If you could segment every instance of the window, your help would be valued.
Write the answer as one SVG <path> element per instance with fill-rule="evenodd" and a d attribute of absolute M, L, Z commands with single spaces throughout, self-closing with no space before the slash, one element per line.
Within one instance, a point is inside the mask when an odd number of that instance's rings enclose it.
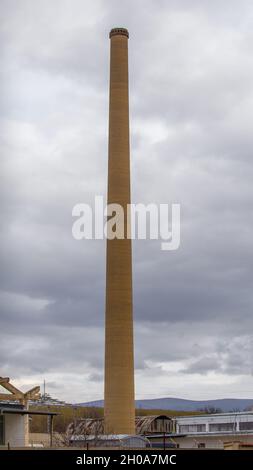
<path fill-rule="evenodd" d="M 253 430 L 253 422 L 247 421 L 249 422 L 240 422 L 239 425 L 239 429 L 243 431 L 246 430 Z"/>
<path fill-rule="evenodd" d="M 206 444 L 204 443 L 198 443 L 198 448 L 205 448 L 206 446 Z"/>
<path fill-rule="evenodd" d="M 236 429 L 236 424 L 234 423 L 212 423 L 210 424 L 209 425 L 209 431 L 214 432 L 231 431 L 235 431 Z"/>
<path fill-rule="evenodd" d="M 4 445 L 5 443 L 5 437 L 4 420 L 4 416 L 2 415 L 0 415 L 0 445 Z"/>
<path fill-rule="evenodd" d="M 194 424 L 190 425 L 179 425 L 179 432 L 182 433 L 190 433 L 201 432 L 205 432 L 206 430 L 206 425 L 204 424 Z"/>

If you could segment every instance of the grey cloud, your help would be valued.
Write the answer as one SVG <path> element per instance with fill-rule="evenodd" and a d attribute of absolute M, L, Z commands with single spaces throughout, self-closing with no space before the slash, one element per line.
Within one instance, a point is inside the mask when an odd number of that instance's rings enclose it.
<path fill-rule="evenodd" d="M 204 357 L 199 360 L 195 362 L 194 362 L 186 369 L 182 371 L 189 374 L 193 374 L 195 373 L 200 374 L 204 374 L 204 375 L 211 371 L 220 371 L 220 364 L 219 360 L 216 359 L 218 358 L 208 357 Z"/>
<path fill-rule="evenodd" d="M 12 1 L 2 1 L 1 40 L 3 46 L 1 84 L 2 90 L 0 124 L 2 153 L 1 166 L 1 275 L 1 348 L 3 373 L 25 380 L 50 375 L 48 382 L 59 382 L 69 400 L 73 391 L 64 387 L 57 374 L 66 377 L 72 370 L 76 388 L 90 384 L 91 393 L 102 394 L 104 300 L 105 278 L 105 243 L 96 241 L 76 242 L 71 237 L 72 207 L 77 202 L 92 202 L 95 194 L 106 194 L 109 41 L 108 30 L 121 23 L 129 28 L 130 89 L 132 150 L 132 193 L 134 202 L 180 202 L 182 215 L 181 246 L 177 253 L 160 252 L 160 241 L 133 242 L 134 312 L 136 324 L 136 368 L 143 382 L 155 370 L 167 379 L 161 364 L 176 364 L 185 381 L 199 373 L 212 372 L 223 376 L 251 380 L 252 341 L 247 335 L 252 329 L 252 174 L 251 159 L 252 137 L 252 61 L 251 2 L 191 1 L 87 1 L 66 1 Z M 85 401 L 81 395 L 76 401 Z"/>

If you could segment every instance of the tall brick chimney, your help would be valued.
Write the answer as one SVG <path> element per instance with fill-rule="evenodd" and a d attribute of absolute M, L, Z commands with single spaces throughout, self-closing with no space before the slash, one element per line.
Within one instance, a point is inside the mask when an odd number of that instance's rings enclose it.
<path fill-rule="evenodd" d="M 106 316 L 105 339 L 105 402 L 104 406 L 105 432 L 109 434 L 135 434 L 134 372 L 132 297 L 132 264 L 131 239 L 117 239 L 107 240 L 106 283 Z M 124 28 L 113 28 L 110 33 L 111 50 L 110 55 L 110 93 L 109 116 L 109 150 L 108 173 L 108 204 L 115 203 L 119 204 L 123 207 L 125 216 L 125 238 L 127 230 L 126 224 L 127 204 L 131 203 L 130 188 L 130 160 L 129 137 L 129 102 L 128 79 L 128 31 Z"/>

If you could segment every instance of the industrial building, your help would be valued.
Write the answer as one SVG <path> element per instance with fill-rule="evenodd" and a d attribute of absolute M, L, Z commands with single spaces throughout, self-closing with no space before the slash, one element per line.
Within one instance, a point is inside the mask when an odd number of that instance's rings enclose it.
<path fill-rule="evenodd" d="M 174 423 L 171 417 L 164 415 L 147 415 L 145 416 L 139 416 L 135 418 L 135 422 L 136 434 L 147 435 L 154 433 L 169 433 L 173 432 L 174 428 Z"/>
<path fill-rule="evenodd" d="M 167 415 L 149 415 L 147 416 L 139 416 L 135 418 L 135 431 L 137 435 L 148 436 L 149 434 L 158 433 L 164 432 L 169 433 L 173 432 L 173 428 L 174 424 L 173 420 Z M 89 418 L 82 418 L 84 419 L 79 419 L 71 423 L 70 424 L 67 429 L 67 433 L 69 436 L 76 435 L 80 436 L 81 435 L 85 436 L 94 435 L 101 435 L 105 433 L 104 426 L 104 419 L 100 418 L 93 419 Z"/>
<path fill-rule="evenodd" d="M 213 449 L 236 450 L 234 449 L 246 450 L 253 449 L 253 410 L 246 412 L 237 412 L 183 416 L 171 417 L 170 433 L 166 431 L 166 424 L 162 428 L 160 423 L 160 429 L 146 434 L 153 448 L 170 448 L 172 447 L 180 449 Z"/>
<path fill-rule="evenodd" d="M 183 416 L 175 418 L 175 428 L 176 432 L 170 435 L 170 436 L 179 448 L 192 449 L 197 448 L 220 449 L 228 448 L 232 443 L 237 442 L 239 446 L 253 446 L 253 411 L 249 411 L 245 412 L 237 412 L 210 414 L 193 416 Z"/>
<path fill-rule="evenodd" d="M 107 435 L 103 434 L 101 435 L 86 435 L 88 436 L 80 435 L 75 435 L 71 436 L 70 441 L 70 445 L 74 447 L 83 447 L 85 446 L 89 448 L 89 446 L 93 448 L 95 447 L 106 448 L 114 448 L 137 449 L 143 449 L 151 447 L 149 440 L 145 437 L 136 435 L 127 435 L 123 434 L 117 435 Z"/>
<path fill-rule="evenodd" d="M 232 449 L 236 448 L 245 449 L 250 449 L 253 445 L 253 411 L 241 412 L 225 413 L 172 417 L 165 415 L 156 415 L 136 417 L 135 422 L 136 435 L 147 438 L 152 448 L 205 449 Z M 82 419 L 70 424 L 68 428 L 68 432 L 72 445 L 83 442 L 89 442 L 93 444 L 100 445 L 103 440 L 104 432 L 104 423 L 103 419 Z M 100 436 L 98 440 L 94 436 Z M 116 445 L 117 438 L 114 444 Z"/>
<path fill-rule="evenodd" d="M 57 413 L 46 411 L 35 411 L 29 410 L 29 401 L 39 399 L 40 395 L 40 387 L 35 387 L 27 392 L 24 393 L 13 385 L 8 377 L 0 377 L 0 447 L 15 448 L 20 447 L 18 448 L 28 447 L 30 442 L 29 429 L 29 417 L 36 415 L 44 415 L 49 417 L 50 426 L 49 439 L 50 444 L 52 444 L 53 428 L 53 418 Z"/>

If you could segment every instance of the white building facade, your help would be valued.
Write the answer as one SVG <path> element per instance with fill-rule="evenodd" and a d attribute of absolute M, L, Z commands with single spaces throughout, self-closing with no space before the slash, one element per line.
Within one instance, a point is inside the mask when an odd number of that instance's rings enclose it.
<path fill-rule="evenodd" d="M 29 419 L 33 416 L 39 415 L 40 416 L 45 416 L 49 421 L 48 446 L 52 446 L 53 434 L 53 417 L 59 413 L 40 410 L 31 410 L 19 404 L 0 404 L 0 448 L 24 448 L 30 446 L 29 423 Z"/>
<path fill-rule="evenodd" d="M 7 446 L 11 448 L 14 447 L 27 447 L 29 444 L 29 418 L 28 414 L 21 414 L 21 409 L 12 407 L 11 411 L 5 408 L 3 411 L 0 407 L 0 446 Z M 13 408 L 17 412 L 13 414 Z"/>
<path fill-rule="evenodd" d="M 247 412 L 236 412 L 201 415 L 176 417 L 174 427 L 176 432 L 173 435 L 173 439 L 179 448 L 191 449 L 196 448 L 224 449 L 224 443 L 237 441 L 248 445 L 253 444 L 253 411 Z"/>

